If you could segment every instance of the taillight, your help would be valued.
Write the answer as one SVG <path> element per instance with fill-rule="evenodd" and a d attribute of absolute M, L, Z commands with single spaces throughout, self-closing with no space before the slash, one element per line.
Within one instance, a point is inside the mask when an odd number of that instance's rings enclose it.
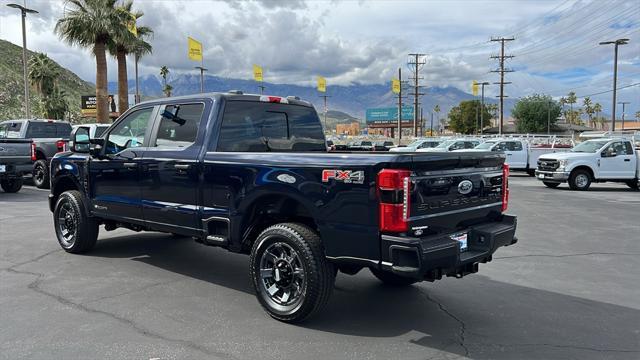
<path fill-rule="evenodd" d="M 276 96 L 261 96 L 260 99 L 261 103 L 262 102 L 279 103 L 288 104 L 288 100 L 285 98 L 280 97 Z"/>
<path fill-rule="evenodd" d="M 508 184 L 509 172 L 509 165 L 507 164 L 503 164 L 502 173 L 503 177 L 502 186 L 502 207 L 501 211 L 504 212 L 506 211 L 508 207 L 509 195 L 509 188 Z"/>
<path fill-rule="evenodd" d="M 65 151 L 66 142 L 63 140 L 58 140 L 59 141 L 56 141 L 57 152 L 61 152 Z"/>
<path fill-rule="evenodd" d="M 36 153 L 36 145 L 33 141 L 31 144 L 31 159 L 32 161 L 36 161 L 37 160 Z"/>
<path fill-rule="evenodd" d="M 410 170 L 388 169 L 383 169 L 378 173 L 377 184 L 378 195 L 380 203 L 379 206 L 379 227 L 380 231 L 391 232 L 408 232 L 409 204 L 410 198 L 409 194 L 410 188 Z"/>

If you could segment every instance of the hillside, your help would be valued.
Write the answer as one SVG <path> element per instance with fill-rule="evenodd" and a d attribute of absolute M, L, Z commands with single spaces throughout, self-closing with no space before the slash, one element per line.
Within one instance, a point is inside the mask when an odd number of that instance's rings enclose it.
<path fill-rule="evenodd" d="M 327 91 L 329 109 L 343 112 L 360 119 L 364 119 L 365 109 L 375 107 L 394 107 L 397 103 L 395 96 L 390 90 L 390 84 L 377 85 L 353 84 L 348 86 L 328 86 Z M 441 109 L 440 118 L 448 113 L 449 109 L 463 100 L 473 99 L 472 95 L 454 87 L 428 87 L 421 101 L 425 110 L 424 117 L 428 119 L 430 110 L 438 103 Z M 312 102 L 318 111 L 322 113 L 323 101 L 315 87 L 264 82 L 266 94 L 284 96 L 295 95 Z M 258 93 L 259 89 L 256 82 L 251 80 L 235 79 L 205 75 L 205 91 L 216 91 L 241 90 L 248 93 Z M 200 91 L 200 75 L 194 74 L 170 74 L 169 83 L 174 87 L 173 94 L 178 95 L 194 94 Z M 140 90 L 142 94 L 152 97 L 162 97 L 162 84 L 160 78 L 154 75 L 147 75 L 140 78 Z M 511 109 L 516 102 L 512 99 L 506 99 L 505 104 L 506 109 Z M 118 85 L 112 81 L 109 85 L 109 92 L 115 92 Z M 134 83 L 132 79 L 129 83 L 129 92 L 134 93 Z M 486 103 L 495 103 L 495 99 L 487 98 Z M 405 99 L 405 105 L 411 103 L 412 99 Z M 339 119 L 340 117 L 335 118 L 328 114 L 328 118 Z M 509 112 L 505 112 L 507 117 Z"/>
<path fill-rule="evenodd" d="M 24 118 L 24 111 L 23 107 L 24 95 L 22 56 L 22 48 L 4 40 L 0 40 L 0 82 L 0 121 L 9 119 Z M 65 91 L 72 115 L 78 115 L 80 111 L 80 95 L 95 94 L 95 86 L 88 82 L 82 80 L 77 75 L 55 63 L 59 69 L 61 74 L 58 81 L 60 88 Z M 33 118 L 42 116 L 38 112 L 40 99 L 36 92 L 34 86 L 30 88 L 30 106 Z M 29 55 L 35 54 L 29 51 Z"/>

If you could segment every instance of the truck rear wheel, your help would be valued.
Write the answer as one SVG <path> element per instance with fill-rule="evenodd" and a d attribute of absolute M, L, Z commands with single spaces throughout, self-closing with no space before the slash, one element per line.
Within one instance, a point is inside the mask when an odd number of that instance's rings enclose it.
<path fill-rule="evenodd" d="M 543 182 L 543 183 L 546 187 L 553 188 L 557 188 L 560 184 L 561 183 L 549 182 Z"/>
<path fill-rule="evenodd" d="M 391 272 L 372 268 L 370 268 L 371 273 L 378 279 L 387 285 L 396 286 L 408 286 L 418 282 L 419 280 L 412 278 L 397 275 Z"/>
<path fill-rule="evenodd" d="M 23 184 L 23 179 L 20 177 L 16 178 L 14 178 L 6 179 L 0 181 L 0 185 L 4 191 L 4 192 L 9 193 L 14 193 L 18 192 L 21 188 Z"/>
<path fill-rule="evenodd" d="M 85 210 L 82 196 L 80 192 L 74 190 L 63 192 L 59 197 L 54 210 L 54 224 L 58 241 L 61 247 L 66 251 L 70 253 L 83 253 L 92 249 L 95 245 L 98 235 L 99 228 L 98 223 L 93 217 L 89 217 Z"/>
<path fill-rule="evenodd" d="M 572 172 L 570 176 L 568 181 L 569 187 L 573 190 L 577 190 L 584 191 L 588 190 L 591 184 L 591 176 L 587 170 L 577 169 Z"/>
<path fill-rule="evenodd" d="M 634 179 L 626 182 L 626 185 L 630 188 L 635 190 L 639 190 L 640 188 L 640 179 Z"/>
<path fill-rule="evenodd" d="M 320 238 L 317 233 L 305 225 L 294 223 L 281 223 L 268 228 L 259 235 L 252 248 L 250 259 L 250 273 L 258 300 L 269 315 L 278 320 L 291 323 L 300 322 L 312 316 L 318 312 L 326 305 L 333 289 L 335 280 L 335 270 L 333 265 L 326 260 Z"/>
<path fill-rule="evenodd" d="M 42 189 L 47 189 L 50 187 L 49 178 L 49 169 L 46 160 L 41 159 L 36 161 L 33 166 L 33 182 L 36 187 Z"/>

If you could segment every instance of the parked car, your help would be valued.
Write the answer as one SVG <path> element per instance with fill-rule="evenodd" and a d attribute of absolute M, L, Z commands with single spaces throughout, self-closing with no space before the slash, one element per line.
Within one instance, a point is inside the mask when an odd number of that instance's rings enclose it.
<path fill-rule="evenodd" d="M 390 151 L 390 149 L 395 148 L 395 144 L 391 141 L 378 141 L 374 143 L 374 151 Z"/>
<path fill-rule="evenodd" d="M 483 151 L 504 152 L 506 156 L 506 162 L 509 166 L 511 171 L 526 171 L 530 176 L 534 176 L 537 165 L 538 158 L 542 155 L 552 153 L 561 152 L 565 152 L 571 149 L 564 146 L 558 147 L 553 144 L 537 146 L 531 146 L 528 141 L 520 139 L 490 139 L 472 149 L 463 149 L 455 151 L 464 151 L 479 152 Z"/>
<path fill-rule="evenodd" d="M 433 148 L 439 145 L 443 141 L 439 139 L 428 138 L 426 139 L 419 139 L 414 141 L 406 146 L 400 147 L 396 147 L 389 149 L 389 151 L 396 152 L 414 152 L 419 149 Z"/>
<path fill-rule="evenodd" d="M 354 142 L 348 146 L 348 150 L 351 151 L 373 151 L 374 149 L 374 144 L 372 141 L 368 140 L 364 140 L 360 141 Z"/>
<path fill-rule="evenodd" d="M 32 165 L 32 159 L 34 148 L 32 141 L 27 139 L 10 138 L 10 128 L 12 131 L 16 129 L 8 124 L 0 124 L 0 186 L 6 193 L 14 193 L 19 191 L 23 184 L 23 175 L 31 171 Z"/>
<path fill-rule="evenodd" d="M 359 153 L 328 153 L 320 119 L 311 103 L 290 97 L 243 95 L 236 92 L 159 99 L 139 104 L 126 111 L 101 138 L 89 139 L 89 128 L 79 127 L 72 136 L 72 152 L 59 153 L 52 161 L 52 185 L 49 200 L 56 235 L 61 248 L 70 253 L 88 252 L 96 243 L 100 224 L 108 231 L 121 227 L 137 230 L 161 231 L 193 237 L 200 243 L 250 255 L 250 274 L 258 301 L 273 318 L 287 322 L 303 321 L 319 311 L 330 297 L 337 271 L 352 275 L 367 267 L 382 282 L 405 286 L 422 280 L 433 281 L 446 276 L 461 277 L 478 271 L 478 264 L 488 262 L 499 247 L 515 244 L 516 217 L 505 214 L 509 200 L 508 173 L 504 155 L 473 153 L 446 153 L 435 158 L 429 154 Z M 437 196 L 429 196 L 433 187 L 439 187 Z"/>
<path fill-rule="evenodd" d="M 34 145 L 34 151 L 35 157 L 32 168 L 28 173 L 32 173 L 34 185 L 39 188 L 48 189 L 50 184 L 49 173 L 49 163 L 51 159 L 55 154 L 66 150 L 67 144 L 72 128 L 68 122 L 53 120 L 33 119 L 23 120 L 10 120 L 0 123 L 0 126 L 6 126 L 7 130 L 7 137 L 18 139 L 29 139 Z"/>
<path fill-rule="evenodd" d="M 96 138 L 101 136 L 104 132 L 107 129 L 112 125 L 110 124 L 102 124 L 92 123 L 94 124 L 89 124 L 73 125 L 72 127 L 72 131 L 78 127 L 80 126 L 84 126 L 89 128 L 90 130 L 90 138 Z"/>
<path fill-rule="evenodd" d="M 416 150 L 416 152 L 449 152 L 462 149 L 473 149 L 483 141 L 476 139 L 468 139 L 456 139 L 446 140 L 442 142 L 436 146 L 431 148 L 421 148 Z"/>
<path fill-rule="evenodd" d="M 546 154 L 538 159 L 538 167 L 535 173 L 537 178 L 550 188 L 555 188 L 566 181 L 572 190 L 588 190 L 592 182 L 615 182 L 624 183 L 632 189 L 638 189 L 640 180 L 640 152 L 635 150 L 631 141 L 624 138 L 605 138 L 584 141 L 566 153 Z"/>

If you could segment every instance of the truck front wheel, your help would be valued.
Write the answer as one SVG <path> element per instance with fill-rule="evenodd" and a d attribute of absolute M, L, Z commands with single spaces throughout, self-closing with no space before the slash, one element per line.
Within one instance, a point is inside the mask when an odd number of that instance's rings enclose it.
<path fill-rule="evenodd" d="M 259 302 L 269 315 L 278 320 L 291 323 L 303 321 L 320 311 L 327 303 L 333 289 L 335 280 L 335 270 L 333 265 L 326 260 L 320 238 L 317 233 L 305 225 L 294 223 L 281 223 L 268 228 L 259 235 L 252 248 L 250 259 L 250 273 Z"/>
<path fill-rule="evenodd" d="M 64 250 L 70 253 L 83 253 L 92 249 L 95 245 L 98 236 L 99 226 L 97 221 L 86 213 L 83 198 L 80 192 L 74 190 L 62 193 L 56 203 L 53 215 L 56 234 L 59 243 Z"/>
<path fill-rule="evenodd" d="M 23 180 L 20 176 L 19 178 L 3 179 L 5 180 L 0 181 L 0 185 L 2 188 L 6 193 L 14 193 L 18 192 L 21 188 L 23 184 Z"/>
<path fill-rule="evenodd" d="M 591 176 L 587 170 L 577 169 L 572 172 L 570 176 L 568 181 L 569 187 L 573 190 L 579 190 L 584 191 L 588 190 L 591 184 Z"/>
<path fill-rule="evenodd" d="M 395 274 L 388 271 L 381 270 L 372 268 L 370 268 L 371 273 L 378 279 L 387 285 L 396 286 L 408 286 L 418 282 L 419 280 L 407 277 L 400 276 Z"/>

